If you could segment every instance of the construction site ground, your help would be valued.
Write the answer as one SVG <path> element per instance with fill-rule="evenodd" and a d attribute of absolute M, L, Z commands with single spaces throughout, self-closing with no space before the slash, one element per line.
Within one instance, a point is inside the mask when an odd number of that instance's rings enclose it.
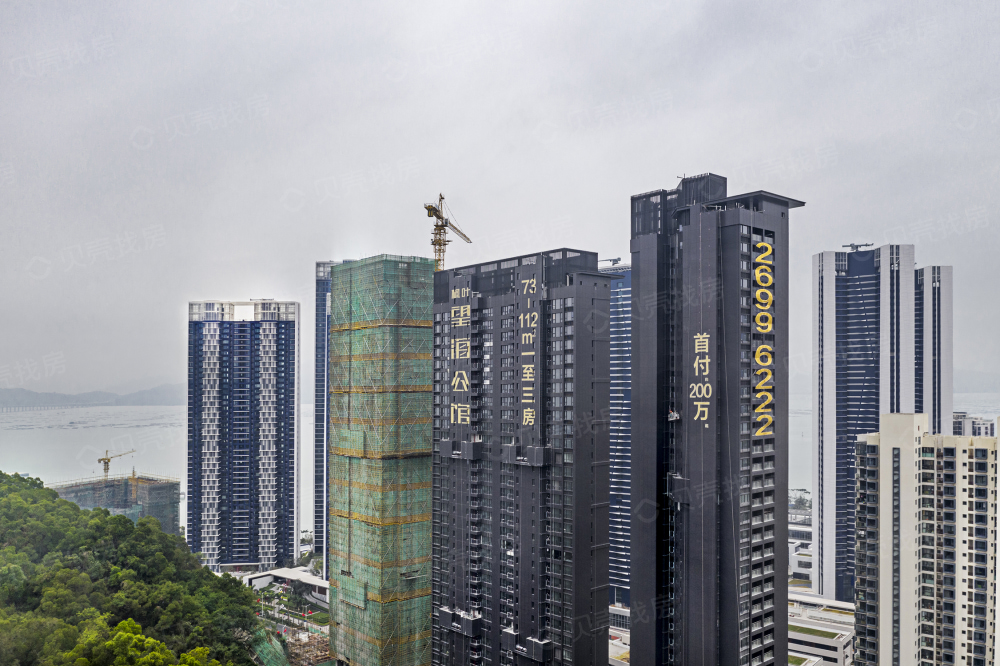
<path fill-rule="evenodd" d="M 332 663 L 329 652 L 329 639 L 327 634 L 303 632 L 296 628 L 278 624 L 269 626 L 263 641 L 256 650 L 255 661 L 262 666 L 321 666 Z M 287 654 L 276 635 L 281 634 L 287 647 Z"/>

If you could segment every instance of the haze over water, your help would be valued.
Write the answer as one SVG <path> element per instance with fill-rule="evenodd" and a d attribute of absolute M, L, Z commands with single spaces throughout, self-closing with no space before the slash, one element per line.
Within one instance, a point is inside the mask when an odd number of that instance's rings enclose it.
<path fill-rule="evenodd" d="M 19 473 L 41 478 L 47 484 L 103 475 L 103 466 L 96 461 L 109 450 L 112 455 L 135 449 L 135 453 L 112 459 L 110 474 L 131 474 L 133 467 L 137 473 L 171 477 L 180 480 L 182 493 L 186 493 L 187 455 L 187 408 L 183 406 L 132 407 L 98 407 L 20 412 L 0 413 L 0 470 L 9 473 Z M 300 496 L 311 502 L 313 449 L 312 439 L 313 405 L 300 405 Z M 187 512 L 182 500 L 182 523 Z M 309 506 L 303 515 L 312 516 Z"/>
<path fill-rule="evenodd" d="M 102 475 L 102 465 L 96 461 L 108 450 L 113 454 L 133 450 L 137 452 L 111 460 L 111 474 L 130 474 L 134 466 L 137 473 L 173 477 L 181 481 L 182 493 L 186 491 L 186 406 L 171 407 L 98 407 L 28 412 L 0 413 L 0 470 L 40 477 L 47 484 Z M 789 488 L 812 489 L 811 420 L 811 397 L 807 394 L 792 394 L 790 402 L 790 445 Z M 312 404 L 300 406 L 300 503 L 305 498 L 305 517 L 311 515 L 312 479 Z M 995 420 L 1000 413 L 1000 393 L 956 393 L 953 409 Z"/>

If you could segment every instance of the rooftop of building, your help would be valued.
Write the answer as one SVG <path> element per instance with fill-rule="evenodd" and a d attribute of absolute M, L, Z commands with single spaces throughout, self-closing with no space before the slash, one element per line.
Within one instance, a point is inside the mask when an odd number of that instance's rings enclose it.
<path fill-rule="evenodd" d="M 290 305 L 288 304 L 298 305 L 298 301 L 287 301 L 263 298 L 261 299 L 239 300 L 227 300 L 223 299 L 213 300 L 189 301 L 189 305 L 217 304 L 221 305 L 244 306 L 254 306 L 260 304 L 279 304 Z"/>
<path fill-rule="evenodd" d="M 245 585 L 251 585 L 252 581 L 261 578 L 268 576 L 285 580 L 293 580 L 302 582 L 307 584 L 329 589 L 329 582 L 323 579 L 309 573 L 307 567 L 285 568 L 284 567 L 255 573 L 242 577 Z"/>
<path fill-rule="evenodd" d="M 122 474 L 103 476 L 104 475 L 67 480 L 51 484 L 46 484 L 48 488 L 59 490 L 121 481 L 128 480 L 145 484 L 179 484 L 181 480 L 176 478 L 156 475 L 131 473 L 133 474 Z"/>
<path fill-rule="evenodd" d="M 795 653 L 790 650 L 788 654 L 788 662 L 789 666 L 819 666 L 824 661 L 821 657 Z"/>
<path fill-rule="evenodd" d="M 483 273 L 505 268 L 510 268 L 520 265 L 533 265 L 535 261 L 524 262 L 524 259 L 534 259 L 542 255 L 555 260 L 569 259 L 577 257 L 593 257 L 596 266 L 598 253 L 572 248 L 563 247 L 540 251 L 484 262 L 457 267 L 450 267 L 442 270 L 463 273 L 472 273 L 476 272 Z"/>
<path fill-rule="evenodd" d="M 855 608 L 854 604 L 849 602 L 843 602 L 827 598 L 805 591 L 789 591 L 788 596 L 789 608 L 795 606 L 811 610 L 819 610 L 829 612 L 834 612 L 840 615 L 850 615 L 850 622 L 853 622 L 853 615 Z"/>
<path fill-rule="evenodd" d="M 731 196 L 726 195 L 727 179 L 716 174 L 705 173 L 683 178 L 674 189 L 660 189 L 633 195 L 632 199 L 641 199 L 657 195 L 665 196 L 669 198 L 677 197 L 683 199 L 677 203 L 677 209 L 697 204 L 723 206 L 729 203 L 755 210 L 754 201 L 765 200 L 785 204 L 790 209 L 804 206 L 805 202 L 763 190 L 759 190 Z"/>
<path fill-rule="evenodd" d="M 343 266 L 353 264 L 363 265 L 385 261 L 412 263 L 434 263 L 434 259 L 430 258 L 413 255 L 396 255 L 384 253 L 356 259 L 346 259 L 335 261 L 321 262 L 317 262 L 318 265 Z"/>
<path fill-rule="evenodd" d="M 851 635 L 851 631 L 832 631 L 803 623 L 795 623 L 789 622 L 788 627 L 789 632 L 804 634 L 820 638 L 823 638 L 832 640 L 839 639 L 843 640 L 847 638 Z"/>
<path fill-rule="evenodd" d="M 252 299 L 248 301 L 217 300 L 189 301 L 188 308 L 189 321 L 195 322 L 202 321 L 262 321 L 293 320 L 297 318 L 300 304 L 296 301 L 277 301 L 273 299 Z"/>
<path fill-rule="evenodd" d="M 992 419 L 982 416 L 972 415 L 967 412 L 953 412 L 953 420 L 964 420 L 968 419 L 971 420 L 987 422 L 992 423 Z"/>

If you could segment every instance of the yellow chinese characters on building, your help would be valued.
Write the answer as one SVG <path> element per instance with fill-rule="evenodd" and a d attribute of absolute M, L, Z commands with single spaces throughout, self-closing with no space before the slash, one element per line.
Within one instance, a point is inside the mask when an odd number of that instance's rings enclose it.
<path fill-rule="evenodd" d="M 456 371 L 451 382 L 452 390 L 455 392 L 465 392 L 469 391 L 469 381 L 467 373 L 464 371 Z"/>
<path fill-rule="evenodd" d="M 465 425 L 470 423 L 470 404 L 452 403 L 450 406 L 450 420 L 452 424 Z"/>
<path fill-rule="evenodd" d="M 709 380 L 709 376 L 711 364 L 710 351 L 710 333 L 698 333 L 693 336 L 695 357 L 693 365 L 695 381 L 691 383 L 689 397 L 694 398 L 711 398 L 713 390 L 712 385 Z M 693 421 L 705 421 L 708 427 L 710 401 L 700 401 L 695 400 L 693 404 L 696 410 L 693 417 Z"/>
<path fill-rule="evenodd" d="M 451 324 L 452 328 L 466 327 L 470 325 L 471 317 L 471 310 L 469 305 L 464 305 L 460 306 L 455 306 L 451 308 Z"/>
<path fill-rule="evenodd" d="M 522 364 L 522 375 L 521 380 L 526 381 L 535 382 L 535 364 Z"/>
<path fill-rule="evenodd" d="M 470 359 L 471 343 L 469 338 L 454 338 L 451 342 L 451 359 Z"/>
<path fill-rule="evenodd" d="M 527 426 L 531 426 L 535 424 L 535 409 L 531 408 L 527 408 L 523 410 L 523 420 L 522 425 Z"/>

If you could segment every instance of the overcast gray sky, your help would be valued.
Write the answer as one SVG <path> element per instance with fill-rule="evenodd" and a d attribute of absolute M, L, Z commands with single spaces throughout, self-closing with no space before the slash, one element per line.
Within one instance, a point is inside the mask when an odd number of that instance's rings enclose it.
<path fill-rule="evenodd" d="M 42 391 L 127 390 L 186 380 L 186 301 L 269 297 L 303 302 L 304 377 L 311 373 L 313 261 L 389 253 L 430 255 L 429 224 L 421 205 L 442 192 L 474 245 L 452 243 L 447 261 L 456 265 L 565 245 L 628 257 L 630 194 L 676 185 L 677 176 L 711 171 L 728 177 L 730 194 L 764 188 L 808 202 L 792 213 L 792 351 L 801 361 L 792 390 L 809 390 L 810 255 L 851 242 L 914 242 L 919 263 L 955 265 L 955 363 L 959 391 L 969 373 L 1000 374 L 997 183 L 1000 178 L 1000 10 L 997 3 L 897 2 L 397 2 L 262 0 L 85 3 L 8 0 L 0 7 L 0 384 Z"/>

